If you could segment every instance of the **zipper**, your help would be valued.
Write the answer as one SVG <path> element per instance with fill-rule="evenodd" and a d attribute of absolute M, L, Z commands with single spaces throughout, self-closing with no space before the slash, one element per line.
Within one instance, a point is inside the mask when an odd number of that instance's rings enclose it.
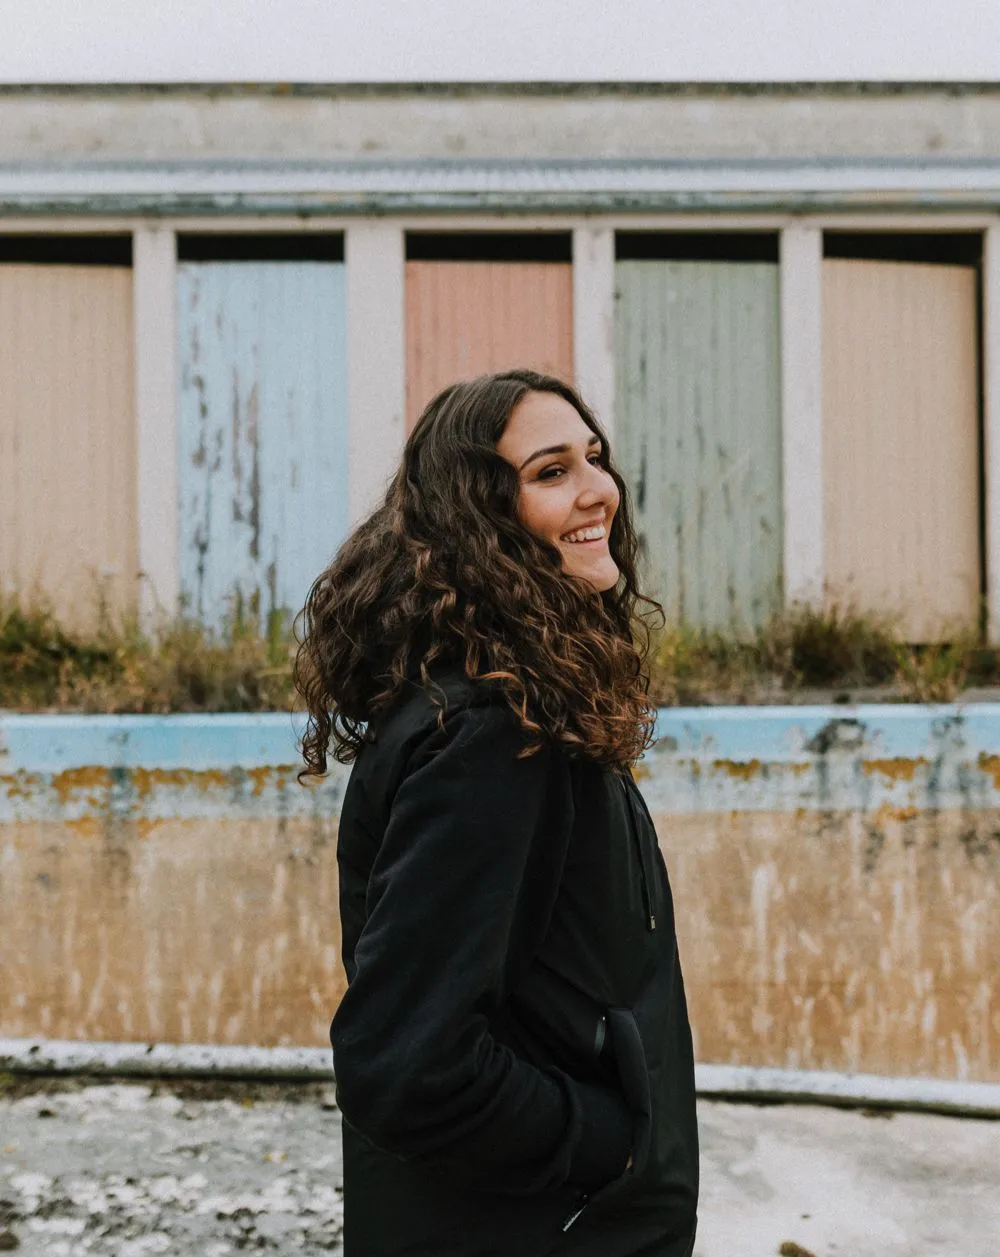
<path fill-rule="evenodd" d="M 606 1040 L 607 1024 L 607 1020 L 606 1015 L 602 1015 L 596 1029 L 594 1044 L 594 1054 L 599 1059 L 604 1048 Z"/>
<path fill-rule="evenodd" d="M 651 933 L 657 929 L 656 917 L 653 910 L 651 888 L 653 874 L 649 865 L 648 856 L 640 833 L 633 792 L 638 790 L 630 776 L 627 781 L 622 774 L 620 778 L 630 812 L 632 836 L 638 852 L 643 896 L 646 913 L 647 928 Z"/>
<path fill-rule="evenodd" d="M 579 1205 L 565 1220 L 561 1229 L 563 1233 L 567 1232 L 572 1226 L 586 1210 L 590 1202 L 589 1196 L 584 1194 Z"/>

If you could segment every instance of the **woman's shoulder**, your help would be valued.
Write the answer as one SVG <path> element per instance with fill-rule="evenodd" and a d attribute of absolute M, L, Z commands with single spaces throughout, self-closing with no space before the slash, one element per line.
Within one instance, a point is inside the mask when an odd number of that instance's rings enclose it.
<path fill-rule="evenodd" d="M 397 701 L 369 726 L 369 739 L 355 762 L 349 794 L 354 798 L 359 792 L 373 804 L 387 805 L 404 778 L 445 752 L 444 761 L 456 756 L 464 771 L 476 773 L 488 765 L 491 777 L 503 772 L 503 762 L 516 759 L 525 739 L 519 720 L 498 685 L 471 679 L 458 669 L 436 670 L 429 684 L 407 683 Z"/>
<path fill-rule="evenodd" d="M 471 678 L 457 664 L 430 669 L 428 681 L 408 680 L 396 700 L 369 725 L 370 743 L 365 751 L 381 759 L 408 752 L 425 739 L 441 740 L 459 724 L 487 725 L 496 729 L 518 724 L 500 686 L 494 682 Z"/>

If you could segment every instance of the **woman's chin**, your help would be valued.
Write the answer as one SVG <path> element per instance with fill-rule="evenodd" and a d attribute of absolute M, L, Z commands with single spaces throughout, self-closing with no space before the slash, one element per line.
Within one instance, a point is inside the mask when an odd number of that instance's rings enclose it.
<path fill-rule="evenodd" d="M 583 563 L 568 565 L 566 569 L 567 573 L 590 584 L 598 592 L 605 592 L 615 587 L 619 579 L 620 573 L 618 567 L 608 555 L 605 559 L 589 563 Z"/>

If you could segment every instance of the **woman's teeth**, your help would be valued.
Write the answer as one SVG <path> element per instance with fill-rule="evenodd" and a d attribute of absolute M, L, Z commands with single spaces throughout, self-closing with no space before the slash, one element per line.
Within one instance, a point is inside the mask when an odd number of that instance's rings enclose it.
<path fill-rule="evenodd" d="M 578 530 L 567 534 L 562 537 L 562 540 L 575 543 L 600 539 L 606 537 L 606 530 L 604 524 L 599 526 Z"/>

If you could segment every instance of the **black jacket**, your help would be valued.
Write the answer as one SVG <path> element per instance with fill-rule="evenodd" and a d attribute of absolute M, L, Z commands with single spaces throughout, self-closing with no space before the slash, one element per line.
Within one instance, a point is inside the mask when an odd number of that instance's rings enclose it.
<path fill-rule="evenodd" d="M 453 675 L 440 681 L 449 698 L 443 730 L 427 694 L 417 686 L 381 723 L 355 763 L 342 807 L 338 853 L 344 964 L 350 984 L 331 1026 L 338 1099 L 344 1122 L 345 1257 L 540 1257 L 544 1254 L 687 1257 L 693 1239 L 698 1185 L 698 1154 L 691 1038 L 677 953 L 670 887 L 652 823 L 632 778 L 568 756 L 553 744 L 525 759 L 519 723 L 496 692 Z"/>

